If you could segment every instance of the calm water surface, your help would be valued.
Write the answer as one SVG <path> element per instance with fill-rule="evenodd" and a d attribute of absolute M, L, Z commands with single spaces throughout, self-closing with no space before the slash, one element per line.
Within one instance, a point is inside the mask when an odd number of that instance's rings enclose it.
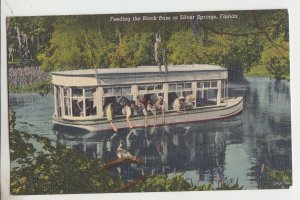
<path fill-rule="evenodd" d="M 61 143 L 78 151 L 83 151 L 91 158 L 97 157 L 106 160 L 116 159 L 116 149 L 121 139 L 131 153 L 144 160 L 145 164 L 141 165 L 127 164 L 118 169 L 128 181 L 142 174 L 165 173 L 170 177 L 183 173 L 185 178 L 195 184 L 201 184 L 211 180 L 217 185 L 221 180 L 228 179 L 236 180 L 247 189 L 256 189 L 260 168 L 263 163 L 270 167 L 277 169 L 291 169 L 292 164 L 291 157 L 291 128 L 290 105 L 290 84 L 286 81 L 278 81 L 267 78 L 258 78 L 248 77 L 241 83 L 230 83 L 229 88 L 229 96 L 244 96 L 244 110 L 240 115 L 223 120 L 167 126 L 154 128 L 129 130 L 121 130 L 117 135 L 111 132 L 91 133 L 82 131 L 58 129 L 52 125 L 53 103 L 53 96 L 49 95 L 43 96 L 36 94 L 26 94 L 10 95 L 9 101 L 10 107 L 16 111 L 17 121 L 16 128 L 31 133 L 39 134 Z"/>

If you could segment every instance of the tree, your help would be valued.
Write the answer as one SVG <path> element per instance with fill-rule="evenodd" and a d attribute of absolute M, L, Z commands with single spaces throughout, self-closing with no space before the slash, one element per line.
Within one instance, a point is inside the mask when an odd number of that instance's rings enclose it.
<path fill-rule="evenodd" d="M 280 60 L 288 60 L 288 43 L 289 39 L 288 18 L 287 10 L 261 10 L 257 11 L 192 12 L 188 13 L 162 13 L 148 14 L 147 17 L 170 17 L 170 20 L 135 21 L 125 22 L 110 20 L 120 15 L 98 15 L 47 17 L 32 17 L 10 18 L 9 28 L 10 38 L 19 38 L 15 40 L 9 38 L 7 47 L 16 46 L 16 41 L 22 41 L 18 35 L 37 35 L 41 38 L 50 36 L 41 50 L 36 49 L 30 51 L 35 59 L 39 60 L 42 64 L 42 68 L 46 71 L 89 68 L 118 67 L 134 67 L 138 65 L 155 65 L 154 51 L 155 34 L 160 33 L 161 41 L 159 52 L 166 48 L 169 63 L 183 64 L 192 63 L 216 64 L 229 68 L 230 75 L 239 77 L 257 65 L 268 66 L 271 58 L 269 53 L 262 53 L 269 50 L 275 53 Z M 289 70 L 282 70 L 278 67 L 268 70 L 272 75 L 275 71 L 287 73 L 283 77 L 288 76 Z M 130 18 L 137 17 L 143 18 L 144 14 L 128 14 L 123 16 Z M 172 19 L 181 16 L 189 16 L 190 18 L 176 20 Z M 232 19 L 223 17 L 234 13 L 236 18 Z M 14 56 L 12 48 L 10 48 L 10 58 Z M 211 18 L 200 18 L 207 16 Z M 17 35 L 16 30 L 20 30 Z M 18 27 L 15 31 L 14 27 Z"/>
<path fill-rule="evenodd" d="M 37 61 L 36 56 L 40 53 L 45 51 L 49 45 L 50 39 L 52 36 L 53 29 L 55 25 L 58 18 L 53 16 L 47 16 L 43 17 L 38 16 L 34 17 L 11 17 L 7 18 L 7 37 L 8 57 L 8 61 L 14 61 L 19 60 L 20 63 L 26 65 L 31 64 Z M 26 63 L 29 59 L 32 63 Z"/>
<path fill-rule="evenodd" d="M 95 29 L 82 29 L 74 27 L 74 19 L 72 19 L 68 18 L 62 19 L 55 29 L 51 41 L 51 45 L 46 53 L 42 53 L 38 55 L 38 59 L 42 62 L 42 69 L 45 71 L 61 70 L 80 69 L 99 67 L 108 67 L 110 62 L 109 58 L 114 49 L 116 45 L 112 42 L 106 38 L 104 38 L 103 34 Z"/>
<path fill-rule="evenodd" d="M 144 65 L 155 64 L 154 57 L 154 52 L 153 48 L 154 40 L 154 34 L 152 33 L 135 33 L 131 34 L 124 34 L 117 45 L 115 52 L 111 54 L 111 62 L 110 66 L 113 67 L 135 67 L 140 65 Z"/>

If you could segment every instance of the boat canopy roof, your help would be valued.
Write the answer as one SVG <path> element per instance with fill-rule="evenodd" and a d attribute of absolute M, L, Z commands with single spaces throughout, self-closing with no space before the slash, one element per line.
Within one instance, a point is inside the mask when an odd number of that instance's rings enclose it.
<path fill-rule="evenodd" d="M 70 71 L 66 71 L 52 72 L 52 82 L 54 85 L 58 85 L 70 87 L 85 87 L 94 86 L 125 85 L 155 83 L 166 83 L 184 81 L 191 81 L 223 79 L 227 79 L 228 75 L 227 69 L 222 67 L 213 65 L 197 64 L 193 64 L 189 65 L 168 65 L 168 73 L 165 73 L 165 66 L 161 66 L 161 73 L 158 66 L 140 66 L 136 68 L 119 68 L 97 69 L 75 70 Z"/>
<path fill-rule="evenodd" d="M 63 71 L 58 71 L 52 72 L 53 75 L 70 76 L 95 76 L 96 72 L 99 76 L 103 75 L 126 74 L 141 74 L 146 73 L 144 74 L 153 73 L 160 73 L 159 68 L 158 66 L 139 66 L 135 68 L 113 68 L 91 69 L 75 70 Z M 202 64 L 191 64 L 187 65 L 168 65 L 168 72 L 170 73 L 174 72 L 178 72 L 209 71 L 219 71 L 228 70 L 225 68 L 223 68 L 219 66 L 214 65 Z M 165 71 L 165 67 L 163 64 L 161 67 L 161 72 L 164 73 Z"/>

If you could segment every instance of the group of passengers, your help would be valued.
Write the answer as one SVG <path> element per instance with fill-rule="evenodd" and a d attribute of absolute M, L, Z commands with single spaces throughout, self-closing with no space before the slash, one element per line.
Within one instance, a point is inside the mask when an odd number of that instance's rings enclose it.
<path fill-rule="evenodd" d="M 130 128 L 134 128 L 129 118 L 133 115 L 137 115 L 142 114 L 144 117 L 144 126 L 147 127 L 148 125 L 148 112 L 152 113 L 154 120 L 153 125 L 156 126 L 157 122 L 157 114 L 161 114 L 162 118 L 162 124 L 165 124 L 165 114 L 166 104 L 162 96 L 158 96 L 154 101 L 147 95 L 137 97 L 137 101 L 131 100 L 125 100 L 123 96 L 122 106 L 121 103 L 110 103 L 106 106 L 105 110 L 106 116 L 113 130 L 117 132 L 117 129 L 113 122 L 113 116 L 121 106 L 121 111 L 124 116 L 125 114 L 127 126 Z M 192 96 L 182 97 L 182 96 L 175 99 L 173 103 L 173 107 L 175 111 L 180 112 L 190 110 L 194 107 L 195 103 L 195 98 Z"/>
<path fill-rule="evenodd" d="M 185 97 L 181 96 L 175 99 L 173 103 L 173 109 L 178 112 L 187 111 L 193 109 L 195 105 L 195 97 L 191 95 Z"/>

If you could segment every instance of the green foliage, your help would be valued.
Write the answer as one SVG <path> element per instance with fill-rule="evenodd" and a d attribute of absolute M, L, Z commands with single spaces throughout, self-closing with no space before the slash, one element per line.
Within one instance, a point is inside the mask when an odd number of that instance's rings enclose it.
<path fill-rule="evenodd" d="M 40 53 L 44 53 L 50 44 L 51 35 L 58 19 L 57 17 L 53 16 L 33 16 L 31 17 L 11 17 L 7 18 L 7 37 L 8 47 L 12 47 L 14 50 L 14 63 L 16 59 L 19 62 L 16 64 L 21 64 L 25 61 L 22 57 L 25 48 L 30 51 L 31 56 L 30 60 L 34 62 L 37 61 L 36 56 Z M 21 30 L 19 36 L 17 29 Z M 20 41 L 23 44 L 20 47 Z"/>
<path fill-rule="evenodd" d="M 289 188 L 292 184 L 292 171 L 290 170 L 280 171 L 271 169 L 267 169 L 267 171 L 265 175 L 265 177 L 259 185 L 259 188 L 262 189 L 289 189 Z"/>
<path fill-rule="evenodd" d="M 256 37 L 243 37 L 234 39 L 234 38 L 228 36 L 218 35 L 212 35 L 208 37 L 207 34 L 203 34 L 199 35 L 203 38 L 202 42 L 194 40 L 194 35 L 192 31 L 185 31 L 183 32 L 178 32 L 173 34 L 168 44 L 168 48 L 170 49 L 169 62 L 175 64 L 183 64 L 202 63 L 220 65 L 226 67 L 231 71 L 232 71 L 239 76 L 242 76 L 243 72 L 249 71 L 252 67 L 257 65 L 260 60 L 260 56 L 263 49 L 263 42 Z"/>
<path fill-rule="evenodd" d="M 267 66 L 267 70 L 271 73 L 274 78 L 279 79 L 288 78 L 289 76 L 290 71 L 289 70 L 289 60 L 283 57 L 272 56 L 271 59 L 270 57 L 268 62 L 267 60 L 268 65 Z"/>
<path fill-rule="evenodd" d="M 244 75 L 247 76 L 258 76 L 265 77 L 270 76 L 270 74 L 266 67 L 267 66 L 261 65 L 256 65 L 258 66 L 253 66 L 255 67 L 251 68 L 249 72 L 245 72 Z"/>
<path fill-rule="evenodd" d="M 189 183 L 183 178 L 183 174 L 179 175 L 172 178 L 169 178 L 165 175 L 160 175 L 149 178 L 144 182 L 142 180 L 138 185 L 137 183 L 136 187 L 130 190 L 132 192 L 139 192 L 137 191 L 146 192 L 156 192 L 175 191 L 189 191 L 197 189 Z"/>
<path fill-rule="evenodd" d="M 115 51 L 115 53 L 111 54 L 110 60 L 111 60 L 109 65 L 112 67 L 135 67 L 139 65 L 155 64 L 154 57 L 153 43 L 154 38 L 154 34 L 148 33 L 135 33 L 133 34 L 126 34 L 122 36 L 120 36 L 120 40 Z"/>
<path fill-rule="evenodd" d="M 39 61 L 42 62 L 42 70 L 46 71 L 61 70 L 75 69 L 94 68 L 95 66 L 102 67 L 107 67 L 107 63 L 109 63 L 109 56 L 112 51 L 115 45 L 109 41 L 105 40 L 100 32 L 93 30 L 80 30 L 73 32 L 67 29 L 67 24 L 59 25 L 54 32 L 51 41 L 51 45 L 46 53 L 39 54 L 38 57 Z"/>
<path fill-rule="evenodd" d="M 32 92 L 42 94 L 49 94 L 51 91 L 52 90 L 51 85 L 51 80 L 47 80 L 45 81 L 37 82 L 33 82 L 29 84 L 25 85 L 9 85 L 9 92 L 12 93 L 30 93 Z"/>
<path fill-rule="evenodd" d="M 222 36 L 218 36 L 214 35 L 207 37 L 201 33 L 200 37 L 203 37 L 203 41 L 196 41 L 193 33 L 190 29 L 189 31 L 184 31 L 178 32 L 173 34 L 168 43 L 169 55 L 169 63 L 178 64 L 184 64 L 182 63 L 188 64 L 197 63 L 216 64 L 224 66 L 227 53 L 229 49 L 230 41 L 228 37 Z"/>
<path fill-rule="evenodd" d="M 152 191 L 159 192 L 181 191 L 203 191 L 224 190 L 240 190 L 244 187 L 239 185 L 237 181 L 233 184 L 230 182 L 226 181 L 218 186 L 216 187 L 214 186 L 212 182 L 209 182 L 198 186 L 191 184 L 188 180 L 184 179 L 183 174 L 178 175 L 172 178 L 168 178 L 167 175 L 159 175 L 149 178 L 145 181 L 141 181 L 133 188 L 128 191 L 135 192 L 140 192 L 138 191 L 147 192 L 154 192 Z"/>
<path fill-rule="evenodd" d="M 10 152 L 12 164 L 11 175 L 11 194 L 47 194 L 70 193 L 82 193 L 105 192 L 112 192 L 121 186 L 121 181 L 119 177 L 113 175 L 109 172 L 100 170 L 100 162 L 97 160 L 88 160 L 84 153 L 75 155 L 72 150 L 41 136 L 29 134 L 25 132 L 16 130 L 13 127 L 15 118 L 12 112 L 10 135 Z M 37 150 L 36 146 L 37 144 L 42 146 L 42 150 Z"/>
<path fill-rule="evenodd" d="M 259 74 L 261 69 L 268 69 L 267 73 L 277 78 L 285 78 L 289 77 L 288 48 L 289 35 L 288 22 L 288 15 L 286 10 L 263 10 L 259 11 L 235 11 L 239 19 L 198 20 L 144 21 L 127 23 L 110 21 L 111 15 L 61 16 L 57 17 L 9 17 L 8 27 L 11 27 L 8 36 L 8 46 L 17 46 L 17 41 L 12 27 L 19 27 L 21 31 L 30 36 L 36 37 L 29 46 L 35 60 L 41 61 L 43 71 L 80 69 L 91 68 L 126 67 L 134 67 L 140 65 L 154 65 L 154 47 L 155 33 L 159 31 L 161 36 L 161 42 L 159 49 L 160 55 L 163 47 L 167 47 L 168 63 L 181 64 L 199 63 L 220 65 L 228 68 L 230 76 L 241 76 L 245 72 L 251 71 L 252 74 Z M 160 16 L 177 16 L 177 13 L 148 14 L 150 15 Z M 201 15 L 214 15 L 219 17 L 220 12 L 202 12 Z M 200 14 L 196 13 L 183 13 L 190 16 Z M 142 16 L 142 14 L 135 14 L 135 16 Z"/>
<path fill-rule="evenodd" d="M 257 65 L 259 62 L 262 50 L 263 50 L 263 44 L 259 38 L 255 37 L 249 37 L 245 38 L 239 38 L 233 41 L 232 42 L 228 51 L 225 57 L 225 61 L 224 66 L 228 68 L 230 71 L 234 71 L 237 74 L 242 76 L 243 72 L 248 72 L 252 67 Z"/>

